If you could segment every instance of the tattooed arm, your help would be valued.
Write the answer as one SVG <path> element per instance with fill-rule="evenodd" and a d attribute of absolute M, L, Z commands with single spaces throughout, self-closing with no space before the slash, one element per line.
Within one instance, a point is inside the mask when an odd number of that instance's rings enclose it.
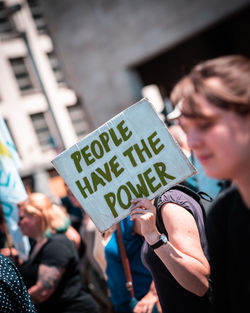
<path fill-rule="evenodd" d="M 62 268 L 54 266 L 49 266 L 41 264 L 39 267 L 38 274 L 38 279 L 35 285 L 34 285 L 28 290 L 32 300 L 34 304 L 38 304 L 43 302 L 47 300 L 55 291 L 62 276 L 65 270 Z"/>

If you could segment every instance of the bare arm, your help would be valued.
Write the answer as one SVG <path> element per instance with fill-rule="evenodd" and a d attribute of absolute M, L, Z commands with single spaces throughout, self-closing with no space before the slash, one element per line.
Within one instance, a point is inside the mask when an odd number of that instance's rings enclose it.
<path fill-rule="evenodd" d="M 165 227 L 167 230 L 169 238 L 169 242 L 155 250 L 155 252 L 163 262 L 174 277 L 184 288 L 199 296 L 205 295 L 209 285 L 208 278 L 210 274 L 210 268 L 207 260 L 202 250 L 197 226 L 193 217 L 187 210 L 176 204 L 168 203 L 163 205 L 162 210 L 162 215 Z M 137 199 L 132 201 L 133 204 L 131 218 L 140 220 L 142 233 L 149 244 L 155 243 L 159 238 L 159 233 L 156 228 L 155 223 L 155 219 L 156 209 L 150 201 L 146 199 Z"/>
<path fill-rule="evenodd" d="M 135 313 L 145 313 L 143 312 L 151 313 L 155 304 L 157 304 L 158 311 L 161 312 L 161 309 L 159 303 L 158 298 L 153 280 L 150 287 L 150 288 L 148 292 L 136 305 L 133 311 Z"/>
<path fill-rule="evenodd" d="M 38 279 L 35 285 L 33 286 L 28 290 L 32 300 L 34 304 L 42 303 L 43 302 L 49 299 L 52 294 L 54 293 L 63 274 L 65 270 L 62 268 L 53 266 L 49 266 L 41 264 L 39 267 L 38 274 Z"/>
<path fill-rule="evenodd" d="M 68 238 L 69 239 L 75 244 L 78 251 L 80 250 L 81 240 L 80 234 L 71 226 L 69 226 L 65 234 Z"/>

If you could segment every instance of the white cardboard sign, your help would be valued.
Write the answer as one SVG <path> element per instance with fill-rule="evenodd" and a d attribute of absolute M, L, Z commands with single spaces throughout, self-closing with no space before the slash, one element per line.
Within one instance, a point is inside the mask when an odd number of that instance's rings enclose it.
<path fill-rule="evenodd" d="M 57 156 L 52 162 L 57 171 L 63 178 L 79 202 L 101 232 L 106 230 L 130 214 L 131 200 L 140 197 L 152 199 L 167 189 L 193 175 L 196 171 L 168 131 L 166 126 L 160 119 L 150 103 L 145 99 L 141 100 L 116 116 L 74 145 Z"/>

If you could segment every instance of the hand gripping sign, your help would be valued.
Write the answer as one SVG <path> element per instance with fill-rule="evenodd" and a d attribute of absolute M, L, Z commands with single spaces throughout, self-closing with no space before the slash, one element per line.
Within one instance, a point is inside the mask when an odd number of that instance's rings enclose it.
<path fill-rule="evenodd" d="M 101 232 L 106 230 L 130 214 L 131 200 L 140 197 L 153 198 L 174 185 L 195 174 L 196 170 L 188 160 L 168 131 L 166 126 L 160 119 L 150 103 L 145 99 L 143 99 L 122 112 L 94 131 L 70 148 L 57 156 L 52 162 L 57 171 L 63 178 L 79 202 Z"/>

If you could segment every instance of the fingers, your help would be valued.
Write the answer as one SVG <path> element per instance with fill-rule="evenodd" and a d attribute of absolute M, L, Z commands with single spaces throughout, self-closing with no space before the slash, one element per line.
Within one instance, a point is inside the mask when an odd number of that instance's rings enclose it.
<path fill-rule="evenodd" d="M 131 200 L 131 201 L 132 206 L 131 209 L 137 208 L 141 207 L 139 208 L 148 209 L 153 207 L 153 206 L 150 201 L 151 200 L 149 200 L 145 198 L 139 198 Z"/>
<path fill-rule="evenodd" d="M 155 303 L 151 304 L 148 306 L 147 313 L 152 313 L 154 305 L 154 304 Z"/>
<path fill-rule="evenodd" d="M 154 214 L 155 212 L 155 208 L 149 200 L 145 198 L 139 198 L 131 200 L 132 207 L 131 205 L 131 220 L 142 217 L 146 214 L 149 213 Z"/>
<path fill-rule="evenodd" d="M 134 309 L 134 311 L 132 312 L 137 313 L 150 313 L 153 311 L 149 309 L 147 305 L 141 305 L 139 302 Z"/>
<path fill-rule="evenodd" d="M 132 221 L 133 220 L 137 218 L 139 218 L 146 214 L 147 212 L 146 210 L 139 208 L 137 209 L 133 209 L 135 210 L 131 211 L 130 217 Z"/>
<path fill-rule="evenodd" d="M 138 199 L 133 199 L 131 200 L 132 208 L 138 207 L 142 206 L 142 201 L 146 199 L 140 198 L 136 198 Z"/>
<path fill-rule="evenodd" d="M 144 199 L 146 198 L 136 198 L 134 199 L 133 200 L 132 198 L 131 203 L 135 203 Z"/>
<path fill-rule="evenodd" d="M 139 302 L 138 302 L 133 311 L 135 313 L 152 313 L 153 308 L 155 304 L 155 302 L 146 302 L 148 303 L 141 302 L 143 303 Z"/>

